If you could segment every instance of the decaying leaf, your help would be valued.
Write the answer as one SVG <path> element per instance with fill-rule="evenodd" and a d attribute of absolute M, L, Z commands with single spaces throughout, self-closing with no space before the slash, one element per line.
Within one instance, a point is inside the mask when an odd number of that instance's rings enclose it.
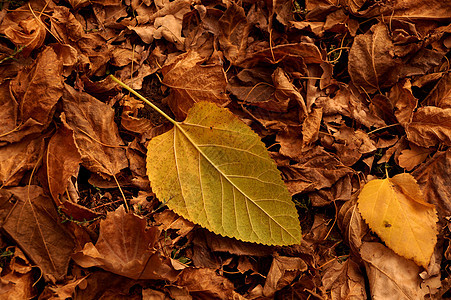
<path fill-rule="evenodd" d="M 81 161 L 81 157 L 74 140 L 73 131 L 64 123 L 51 138 L 48 143 L 45 161 L 47 173 L 47 179 L 50 193 L 54 200 L 57 201 L 59 195 L 65 191 L 67 187 L 69 178 L 77 174 Z"/>
<path fill-rule="evenodd" d="M 46 280 L 54 281 L 61 280 L 65 277 L 69 263 L 70 257 L 74 248 L 74 243 L 73 239 L 58 218 L 58 214 L 52 200 L 44 194 L 43 189 L 38 186 L 31 185 L 24 187 L 16 187 L 0 190 L 0 196 L 16 200 L 15 205 L 8 217 L 3 224 L 3 228 L 16 242 L 41 270 Z"/>
<path fill-rule="evenodd" d="M 106 219 L 101 221 L 99 238 L 94 246 L 91 242 L 84 245 L 83 250 L 74 254 L 73 258 L 77 264 L 85 268 L 95 266 L 100 267 L 106 270 L 129 278 L 138 279 L 159 279 L 173 281 L 175 280 L 177 273 L 156 251 L 154 247 L 158 239 L 160 231 L 155 226 L 146 231 L 146 220 L 130 213 L 126 213 L 122 205 L 115 211 L 108 214 Z"/>
<path fill-rule="evenodd" d="M 392 178 L 382 179 L 376 179 L 368 182 L 360 192 L 358 200 L 358 209 L 364 219 L 368 224 L 371 230 L 375 232 L 386 244 L 390 248 L 398 254 L 408 259 L 412 259 L 419 265 L 427 268 L 435 246 L 438 232 L 436 226 L 438 220 L 436 211 L 434 206 L 424 201 L 422 193 L 415 180 L 410 174 L 405 173 L 396 175 Z"/>
<path fill-rule="evenodd" d="M 34 168 L 38 164 L 43 151 L 43 138 L 37 138 L 35 139 L 28 139 L 15 143 L 9 144 L 0 148 L 0 182 L 2 186 L 10 186 L 18 184 L 25 172 Z"/>
<path fill-rule="evenodd" d="M 210 101 L 218 103 L 220 105 L 225 105 L 230 101 L 225 93 L 226 89 L 226 77 L 221 65 L 202 65 L 203 59 L 197 52 L 190 51 L 185 54 L 178 57 L 176 61 L 167 66 L 162 69 L 164 76 L 163 83 L 171 88 L 171 94 L 165 100 L 177 118 L 181 119 L 185 117 L 188 111 L 196 102 L 203 101 Z"/>
<path fill-rule="evenodd" d="M 24 55 L 28 55 L 35 49 L 41 46 L 44 42 L 46 35 L 46 29 L 44 24 L 40 18 L 35 16 L 30 13 L 21 13 L 29 17 L 22 20 L 14 20 L 11 14 L 7 21 L 3 25 L 2 31 L 15 45 L 24 47 L 23 51 Z"/>
<path fill-rule="evenodd" d="M 62 95 L 63 88 L 62 71 L 63 66 L 62 61 L 57 58 L 57 55 L 51 47 L 47 47 L 43 52 L 41 52 L 35 63 L 31 66 L 22 70 L 18 75 L 11 83 L 11 89 L 19 104 L 21 114 L 19 116 L 23 123 L 30 118 L 42 124 L 47 124 L 50 120 L 52 109 Z"/>
<path fill-rule="evenodd" d="M 412 121 L 406 128 L 407 138 L 410 141 L 422 147 L 430 147 L 441 143 L 448 146 L 451 146 L 451 108 L 442 108 L 430 106 L 420 107 L 414 114 Z"/>
<path fill-rule="evenodd" d="M 264 286 L 263 293 L 266 297 L 272 297 L 275 293 L 277 291 L 288 285 L 301 273 L 307 270 L 307 265 L 302 259 L 298 257 L 294 257 L 276 256 L 273 260 Z"/>
<path fill-rule="evenodd" d="M 441 151 L 436 153 L 429 161 L 418 168 L 412 173 L 415 177 L 421 187 L 422 187 L 425 198 L 428 202 L 436 205 L 439 215 L 443 216 L 447 216 L 451 215 L 451 202 L 448 200 L 451 199 L 451 191 L 449 188 L 451 185 L 451 178 L 450 174 L 451 166 L 451 148 L 446 151 Z"/>
<path fill-rule="evenodd" d="M 406 169 L 407 171 L 411 171 L 413 169 L 427 158 L 431 153 L 431 149 L 426 148 L 417 146 L 415 144 L 411 143 L 410 143 L 410 149 L 405 149 L 401 151 L 401 153 L 398 157 L 399 166 Z"/>
<path fill-rule="evenodd" d="M 169 208 L 189 220 L 218 234 L 246 241 L 268 244 L 288 245 L 298 243 L 301 233 L 296 209 L 275 165 L 259 137 L 248 127 L 229 112 L 210 102 L 201 102 L 194 105 L 184 122 L 176 124 L 172 130 L 151 140 L 148 146 L 147 163 L 148 174 L 153 190 L 161 201 L 165 201 Z"/>
<path fill-rule="evenodd" d="M 369 93 L 373 93 L 383 87 L 389 86 L 396 82 L 398 78 L 398 74 L 394 71 L 400 63 L 395 57 L 394 48 L 386 25 L 382 23 L 378 23 L 371 28 L 370 31 L 363 35 L 356 36 L 349 54 L 349 61 L 348 63 L 349 73 L 354 84 Z"/>
<path fill-rule="evenodd" d="M 75 141 L 82 158 L 82 162 L 85 167 L 94 172 L 112 176 L 118 174 L 120 170 L 128 166 L 128 162 L 125 154 L 125 150 L 121 148 L 122 140 L 119 136 L 117 126 L 114 120 L 114 110 L 106 104 L 101 102 L 88 94 L 77 91 L 66 84 L 63 96 L 63 109 L 66 115 L 67 123 L 74 133 Z"/>
<path fill-rule="evenodd" d="M 362 245 L 360 253 L 365 264 L 366 272 L 368 276 L 372 298 L 376 298 L 392 300 L 405 299 L 405 300 L 418 299 L 423 299 L 424 293 L 421 287 L 420 268 L 412 262 L 398 255 L 380 243 L 371 243 L 367 242 Z"/>
<path fill-rule="evenodd" d="M 332 300 L 349 299 L 366 299 L 367 297 L 365 289 L 365 281 L 358 264 L 353 259 L 349 258 L 344 262 L 340 262 L 339 260 L 335 260 L 327 269 L 322 278 L 322 281 L 326 289 L 330 290 Z"/>

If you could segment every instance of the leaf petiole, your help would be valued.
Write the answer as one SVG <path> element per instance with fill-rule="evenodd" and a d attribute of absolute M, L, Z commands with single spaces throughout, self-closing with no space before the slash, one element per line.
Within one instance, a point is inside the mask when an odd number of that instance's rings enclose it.
<path fill-rule="evenodd" d="M 133 89 L 118 79 L 114 76 L 113 75 L 109 75 L 110 78 L 111 76 L 111 79 L 130 92 L 146 103 L 154 109 L 169 121 L 175 125 L 179 124 L 164 112 L 154 104 L 141 95 Z"/>

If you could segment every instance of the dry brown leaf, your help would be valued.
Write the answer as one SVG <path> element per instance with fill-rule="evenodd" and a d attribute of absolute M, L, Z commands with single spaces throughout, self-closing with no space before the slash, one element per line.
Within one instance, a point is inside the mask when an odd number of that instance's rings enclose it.
<path fill-rule="evenodd" d="M 58 196 L 63 193 L 66 189 L 70 178 L 78 173 L 79 165 L 81 162 L 81 157 L 74 140 L 74 132 L 63 123 L 61 127 L 57 131 L 50 139 L 48 143 L 45 159 L 45 162 L 47 174 L 47 179 L 50 193 L 54 200 L 59 204 Z"/>
<path fill-rule="evenodd" d="M 366 271 L 369 281 L 372 298 L 377 298 L 391 300 L 401 300 L 423 299 L 424 292 L 421 289 L 421 281 L 419 276 L 420 268 L 415 263 L 395 254 L 395 253 L 380 243 L 373 243 L 365 242 L 362 246 L 360 252 L 362 258 L 365 264 Z"/>
<path fill-rule="evenodd" d="M 42 51 L 34 63 L 29 67 L 23 69 L 11 83 L 11 89 L 19 104 L 19 109 L 20 113 L 19 118 L 24 122 L 31 118 L 41 124 L 48 124 L 52 117 L 51 113 L 54 106 L 55 106 L 62 94 L 63 87 L 62 68 L 63 68 L 62 61 L 58 59 L 57 55 L 52 48 L 48 47 Z M 39 95 L 38 99 L 35 95 Z"/>
<path fill-rule="evenodd" d="M 357 194 L 354 194 L 352 200 L 348 201 L 340 208 L 337 219 L 339 228 L 343 234 L 345 239 L 350 247 L 354 255 L 359 255 L 359 251 L 363 241 L 363 237 L 370 231 L 367 225 L 362 218 L 357 208 L 356 202 Z"/>
<path fill-rule="evenodd" d="M 248 22 L 243 8 L 234 2 L 230 1 L 227 1 L 227 10 L 223 14 L 219 20 L 219 24 L 220 32 L 219 41 L 225 57 L 233 64 L 245 50 L 247 43 L 247 39 L 251 28 Z"/>
<path fill-rule="evenodd" d="M 414 114 L 412 121 L 406 128 L 407 138 L 410 141 L 422 147 L 431 147 L 440 144 L 451 146 L 451 108 L 442 108 L 431 106 L 420 107 Z"/>
<path fill-rule="evenodd" d="M 29 56 L 32 51 L 42 46 L 44 42 L 47 32 L 44 24 L 40 18 L 37 18 L 30 13 L 26 12 L 21 14 L 28 15 L 26 19 L 19 20 L 15 19 L 10 13 L 7 20 L 3 22 L 1 30 L 6 36 L 9 39 L 18 47 L 22 46 L 25 47 L 22 51 L 23 55 Z"/>
<path fill-rule="evenodd" d="M 17 187 L 0 190 L 1 197 L 13 198 L 17 202 L 8 217 L 3 224 L 3 228 L 15 241 L 21 248 L 41 270 L 46 280 L 54 282 L 58 280 L 62 280 L 65 276 L 68 268 L 70 257 L 74 248 L 74 243 L 73 238 L 61 223 L 59 219 L 58 214 L 51 199 L 44 195 L 42 188 L 38 186 L 31 185 L 24 187 Z"/>
<path fill-rule="evenodd" d="M 408 171 L 411 171 L 413 169 L 426 159 L 432 152 L 432 150 L 427 148 L 420 147 L 412 143 L 410 143 L 410 149 L 405 149 L 401 151 L 401 153 L 398 157 L 398 163 L 400 167 L 404 168 Z"/>
<path fill-rule="evenodd" d="M 438 152 L 424 164 L 415 170 L 412 174 L 416 179 L 422 188 L 426 200 L 431 203 L 435 204 L 442 223 L 443 223 L 443 218 L 451 215 L 451 202 L 448 200 L 451 199 L 451 177 L 450 173 L 451 167 L 451 148 L 446 151 Z"/>
<path fill-rule="evenodd" d="M 363 35 L 357 35 L 355 38 L 349 54 L 348 70 L 354 85 L 362 89 L 367 93 L 374 93 L 382 88 L 390 86 L 397 82 L 399 75 L 394 71 L 401 64 L 395 57 L 393 44 L 390 38 L 388 30 L 386 25 L 382 23 L 374 24 L 369 31 Z"/>
<path fill-rule="evenodd" d="M 328 205 L 335 201 L 346 201 L 350 200 L 351 196 L 352 189 L 351 180 L 351 175 L 346 175 L 339 179 L 332 187 L 328 188 L 324 188 L 318 191 L 312 192 L 308 195 L 311 202 L 312 206 L 316 207 L 320 207 Z"/>
<path fill-rule="evenodd" d="M 342 125 L 340 129 L 335 133 L 333 135 L 335 139 L 333 146 L 337 151 L 337 155 L 340 159 L 343 164 L 347 166 L 351 166 L 361 159 L 362 154 L 370 153 L 376 151 L 375 143 L 369 138 L 368 134 L 361 130 L 357 130 L 355 131 L 351 128 L 347 127 L 346 125 Z"/>
<path fill-rule="evenodd" d="M 352 90 L 348 86 L 342 85 L 333 98 L 325 97 L 318 98 L 316 105 L 323 108 L 323 116 L 326 116 L 338 114 L 352 118 L 361 124 L 369 128 L 375 126 L 376 128 L 385 126 L 385 122 L 369 109 L 369 107 L 364 104 L 363 100 L 357 97 Z"/>
<path fill-rule="evenodd" d="M 343 166 L 337 158 L 327 152 L 321 147 L 317 147 L 305 152 L 298 163 L 292 165 L 286 160 L 276 157 L 275 156 L 276 162 L 285 177 L 284 179 L 287 186 L 292 195 L 304 192 L 308 192 L 330 187 L 344 176 L 353 172 L 350 168 Z"/>
<path fill-rule="evenodd" d="M 146 231 L 146 220 L 131 213 L 126 213 L 124 208 L 121 205 L 116 211 L 108 213 L 106 219 L 101 221 L 99 237 L 95 245 L 89 242 L 84 246 L 83 250 L 74 254 L 73 258 L 77 264 L 85 268 L 96 266 L 119 275 L 134 279 L 159 279 L 173 281 L 176 279 L 177 273 L 156 251 L 154 247 L 158 240 L 160 232 L 157 227 L 152 227 Z"/>
<path fill-rule="evenodd" d="M 442 108 L 451 108 L 451 73 L 445 73 L 433 89 L 424 100 L 427 105 L 434 106 Z"/>
<path fill-rule="evenodd" d="M 38 138 L 34 139 L 25 139 L 19 142 L 6 145 L 7 146 L 0 147 L 0 182 L 2 186 L 13 186 L 18 184 L 22 178 L 25 172 L 34 168 L 38 163 L 41 156 L 42 158 L 43 148 L 43 138 Z"/>
<path fill-rule="evenodd" d="M 391 103 L 394 109 L 394 114 L 399 123 L 405 127 L 411 122 L 415 108 L 416 108 L 418 101 L 413 95 L 411 88 L 411 84 L 409 80 L 399 82 L 390 90 L 389 97 Z"/>
<path fill-rule="evenodd" d="M 15 129 L 17 125 L 17 113 L 18 105 L 14 98 L 10 95 L 9 82 L 7 81 L 0 85 L 0 136 L 3 136 Z"/>
<path fill-rule="evenodd" d="M 66 84 L 63 96 L 63 109 L 66 115 L 68 125 L 74 132 L 75 142 L 81 155 L 83 164 L 87 169 L 100 174 L 115 175 L 128 166 L 128 162 L 125 154 L 125 150 L 120 147 L 123 143 L 119 136 L 117 126 L 114 120 L 114 110 L 107 105 L 86 93 L 77 91 Z"/>
<path fill-rule="evenodd" d="M 244 68 L 251 68 L 259 64 L 265 64 L 269 63 L 274 64 L 279 63 L 284 65 L 285 71 L 294 70 L 298 71 L 306 69 L 306 64 L 321 64 L 323 61 L 320 51 L 316 45 L 312 43 L 301 42 L 301 43 L 278 45 L 258 51 L 252 51 L 251 47 L 245 54 L 239 56 L 234 65 Z"/>
<path fill-rule="evenodd" d="M 100 34 L 95 31 L 86 33 L 82 25 L 69 10 L 69 8 L 61 6 L 57 6 L 55 9 L 51 19 L 52 27 L 52 33 L 66 44 L 68 44 L 77 50 L 80 68 L 87 71 L 85 72 L 89 75 L 94 75 L 101 76 L 105 74 L 106 66 L 109 61 L 111 56 L 105 38 Z"/>
<path fill-rule="evenodd" d="M 214 269 L 203 268 L 199 269 L 193 268 L 186 268 L 181 273 L 177 281 L 177 285 L 185 287 L 195 299 L 221 299 L 225 300 L 232 299 L 234 288 L 233 283 L 223 276 L 217 275 Z"/>
<path fill-rule="evenodd" d="M 256 68 L 242 70 L 235 76 L 228 80 L 227 89 L 229 91 L 241 101 L 247 104 L 253 105 L 264 108 L 275 106 L 277 107 L 274 102 L 274 93 L 275 89 L 273 85 L 271 75 L 273 71 L 268 68 L 260 68 L 256 67 Z M 272 105 L 268 105 L 268 103 L 272 103 Z"/>
<path fill-rule="evenodd" d="M 348 258 L 345 262 L 340 262 L 338 259 L 332 262 L 325 272 L 322 278 L 322 282 L 325 288 L 330 291 L 332 300 L 348 299 L 353 300 L 366 299 L 367 297 L 365 289 L 365 281 L 359 266 L 352 258 Z"/>
<path fill-rule="evenodd" d="M 175 61 L 163 67 L 162 72 L 164 76 L 163 83 L 171 88 L 171 95 L 164 99 L 173 112 L 177 119 L 183 119 L 193 104 L 202 101 L 207 101 L 214 102 L 222 106 L 228 104 L 230 100 L 226 94 L 226 78 L 222 66 L 216 64 L 212 65 L 202 65 L 204 59 L 200 57 L 198 53 L 193 51 L 188 52 L 178 56 Z"/>
<path fill-rule="evenodd" d="M 309 145 L 314 143 L 318 138 L 319 131 L 321 123 L 323 110 L 320 106 L 319 108 L 314 107 L 310 113 L 309 113 L 305 119 L 302 124 L 302 141 L 303 145 Z"/>
<path fill-rule="evenodd" d="M 267 276 L 263 291 L 264 296 L 269 297 L 274 296 L 275 292 L 282 289 L 286 286 L 292 283 L 293 280 L 301 273 L 307 270 L 307 265 L 301 258 L 297 257 L 292 257 L 282 256 L 276 255 L 273 259 L 270 269 Z"/>

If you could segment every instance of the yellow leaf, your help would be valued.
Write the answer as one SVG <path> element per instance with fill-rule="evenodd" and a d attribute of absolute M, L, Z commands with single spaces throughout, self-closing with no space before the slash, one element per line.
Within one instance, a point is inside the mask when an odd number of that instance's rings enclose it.
<path fill-rule="evenodd" d="M 398 254 L 408 259 L 414 260 L 417 264 L 426 268 L 428 265 L 437 241 L 437 232 L 436 223 L 438 219 L 436 211 L 434 206 L 424 201 L 421 191 L 414 178 L 409 174 L 399 174 L 392 178 L 372 180 L 364 186 L 358 198 L 358 208 L 363 218 L 368 224 L 371 230 L 377 234 L 388 247 Z"/>
<path fill-rule="evenodd" d="M 174 122 L 174 129 L 154 138 L 149 142 L 147 157 L 147 170 L 152 188 L 160 200 L 165 201 L 168 207 L 185 218 L 223 236 L 233 237 L 244 241 L 276 245 L 288 245 L 298 243 L 302 236 L 296 208 L 276 166 L 257 134 L 227 110 L 209 102 L 200 102 L 193 105 L 184 123 Z"/>

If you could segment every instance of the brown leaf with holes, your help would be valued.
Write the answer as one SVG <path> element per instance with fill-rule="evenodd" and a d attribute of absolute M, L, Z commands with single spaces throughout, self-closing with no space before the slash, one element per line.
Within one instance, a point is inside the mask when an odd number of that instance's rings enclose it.
<path fill-rule="evenodd" d="M 0 194 L 2 198 L 6 197 L 16 202 L 11 212 L 3 224 L 3 228 L 15 241 L 31 259 L 41 270 L 45 279 L 53 282 L 64 279 L 68 268 L 70 257 L 74 248 L 74 242 L 72 237 L 64 226 L 60 222 L 57 211 L 51 199 L 44 194 L 42 188 L 38 186 L 31 185 L 24 187 L 16 187 L 0 190 Z"/>

